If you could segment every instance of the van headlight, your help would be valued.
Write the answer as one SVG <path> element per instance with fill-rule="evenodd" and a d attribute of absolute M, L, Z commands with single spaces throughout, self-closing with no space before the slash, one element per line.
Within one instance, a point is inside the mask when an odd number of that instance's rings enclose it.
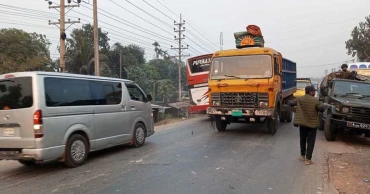
<path fill-rule="evenodd" d="M 350 109 L 348 108 L 350 107 L 342 107 L 342 112 L 344 113 L 348 113 Z"/>
<path fill-rule="evenodd" d="M 268 102 L 259 102 L 259 107 L 268 107 Z"/>

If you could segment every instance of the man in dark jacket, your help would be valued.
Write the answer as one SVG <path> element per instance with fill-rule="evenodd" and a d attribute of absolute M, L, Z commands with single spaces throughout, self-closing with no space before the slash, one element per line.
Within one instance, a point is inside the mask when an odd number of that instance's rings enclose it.
<path fill-rule="evenodd" d="M 315 96 L 316 89 L 312 86 L 307 86 L 305 89 L 305 96 L 295 98 L 293 103 L 291 105 L 294 109 L 295 114 L 294 119 L 294 125 L 299 126 L 300 132 L 300 140 L 301 156 L 301 160 L 305 161 L 306 165 L 314 164 L 311 160 L 316 138 L 316 133 L 319 126 L 319 119 L 318 112 L 324 112 L 324 107 Z"/>

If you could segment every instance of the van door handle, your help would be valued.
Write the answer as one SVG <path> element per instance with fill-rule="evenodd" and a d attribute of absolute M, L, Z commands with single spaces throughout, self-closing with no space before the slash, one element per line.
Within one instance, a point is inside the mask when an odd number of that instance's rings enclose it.
<path fill-rule="evenodd" d="M 133 105 L 130 106 L 132 107 L 130 108 L 135 109 L 135 106 Z"/>

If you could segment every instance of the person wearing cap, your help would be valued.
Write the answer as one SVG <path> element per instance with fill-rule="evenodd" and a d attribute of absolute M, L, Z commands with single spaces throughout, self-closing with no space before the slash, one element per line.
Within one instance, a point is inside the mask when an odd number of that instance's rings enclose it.
<path fill-rule="evenodd" d="M 319 126 L 319 117 L 318 112 L 324 112 L 324 107 L 315 96 L 316 89 L 312 86 L 307 86 L 305 89 L 305 96 L 295 98 L 291 104 L 292 109 L 295 113 L 294 120 L 294 126 L 299 127 L 300 135 L 300 143 L 301 155 L 300 159 L 308 165 L 313 164 L 312 160 L 312 156 L 315 144 L 317 130 Z"/>
<path fill-rule="evenodd" d="M 351 79 L 351 76 L 352 78 L 354 74 L 353 70 L 352 72 L 348 71 L 348 65 L 346 64 L 342 64 L 341 67 L 341 71 L 338 71 L 336 74 L 336 75 L 338 78 L 347 79 Z"/>
<path fill-rule="evenodd" d="M 348 71 L 347 68 L 348 70 L 348 65 L 346 64 L 342 64 L 341 68 L 342 72 L 348 72 Z"/>

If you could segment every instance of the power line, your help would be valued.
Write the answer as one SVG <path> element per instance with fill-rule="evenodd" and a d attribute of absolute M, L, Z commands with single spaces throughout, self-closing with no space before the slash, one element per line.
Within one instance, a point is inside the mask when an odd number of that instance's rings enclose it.
<path fill-rule="evenodd" d="M 188 22 L 188 26 L 197 32 L 202 36 L 211 43 L 216 46 L 217 49 L 218 47 L 218 45 L 217 45 L 213 42 L 210 40 L 209 39 L 209 38 L 205 36 L 201 33 L 194 27 Z M 178 14 L 173 11 L 164 4 L 158 0 L 156 1 L 159 3 L 164 7 L 175 15 L 178 16 Z"/>
<path fill-rule="evenodd" d="M 126 1 L 138 9 L 145 13 L 149 15 L 153 18 L 154 18 L 159 21 L 163 24 L 167 26 L 172 29 L 172 26 L 160 19 L 151 14 L 144 10 L 132 3 L 128 0 L 126 0 Z M 114 2 L 111 0 L 110 0 L 110 1 Z"/>
<path fill-rule="evenodd" d="M 296 52 L 290 52 L 290 54 L 295 53 L 302 52 L 300 51 L 312 50 L 314 49 L 323 47 L 332 45 L 337 44 L 343 42 L 341 41 L 338 41 L 334 42 L 326 44 L 313 47 L 306 48 L 299 50 L 294 51 Z"/>
<path fill-rule="evenodd" d="M 172 18 L 161 11 L 149 3 L 148 3 L 144 0 L 143 0 L 144 2 L 156 10 L 170 19 L 173 20 Z M 208 45 L 209 46 L 208 44 L 203 41 L 198 37 L 194 34 L 190 32 L 188 33 L 195 37 L 197 39 L 204 44 Z M 193 41 L 189 38 L 189 40 L 190 40 L 198 46 L 204 50 L 207 50 L 205 51 L 210 52 L 206 49 L 205 49 L 201 46 Z M 210 50 L 218 50 L 211 47 L 208 47 L 212 49 Z M 152 16 L 151 13 L 150 15 Z"/>
<path fill-rule="evenodd" d="M 100 8 L 97 8 L 101 11 L 103 11 L 103 12 L 120 19 L 121 20 L 130 24 L 131 25 L 125 24 L 126 25 L 130 27 L 143 32 L 148 33 L 148 30 L 142 27 L 137 25 L 122 18 L 118 17 L 118 16 L 104 10 Z M 162 28 L 161 28 L 154 24 L 150 22 L 149 23 L 161 30 L 167 33 L 171 33 L 170 32 L 166 31 Z M 156 34 L 154 35 L 159 36 L 165 39 L 170 39 L 166 37 L 156 33 L 152 32 L 150 33 L 152 34 Z M 100 13 L 99 14 L 109 18 L 112 19 L 112 18 L 104 14 Z M 84 7 L 91 10 L 92 9 L 85 6 L 82 7 Z M 117 4 L 117 6 L 121 6 L 119 5 Z"/>
<path fill-rule="evenodd" d="M 134 35 L 145 38 L 146 39 L 150 39 L 149 37 L 141 35 L 137 33 L 130 31 L 126 29 L 120 28 L 115 25 L 113 25 L 111 24 L 100 20 L 100 23 L 104 23 L 105 24 L 119 29 L 127 32 Z M 138 30 L 140 31 L 150 35 L 155 36 L 161 39 L 161 40 L 165 40 L 169 42 L 170 42 L 171 39 L 168 38 L 156 33 L 152 32 L 147 32 L 149 31 L 143 28 L 145 30 Z M 128 24 L 124 23 L 123 22 L 111 17 L 101 13 L 99 14 L 102 15 L 106 17 L 116 21 L 122 24 L 126 25 Z M 92 19 L 92 17 L 82 13 L 78 12 L 74 10 L 70 10 L 73 12 L 77 13 L 86 17 Z M 128 22 L 127 21 L 121 18 L 117 17 L 117 16 L 103 10 L 104 11 L 109 14 L 126 22 Z M 151 39 L 153 40 L 163 44 L 164 43 L 160 42 L 157 40 Z M 139 26 L 137 27 L 141 28 L 140 26 L 136 25 L 134 26 Z M 81 5 L 86 8 L 88 7 Z"/>
<path fill-rule="evenodd" d="M 145 0 L 143 0 L 144 2 L 156 10 L 161 13 L 168 18 L 173 21 L 175 20 L 169 16 L 161 11 L 157 8 L 152 5 Z"/>

